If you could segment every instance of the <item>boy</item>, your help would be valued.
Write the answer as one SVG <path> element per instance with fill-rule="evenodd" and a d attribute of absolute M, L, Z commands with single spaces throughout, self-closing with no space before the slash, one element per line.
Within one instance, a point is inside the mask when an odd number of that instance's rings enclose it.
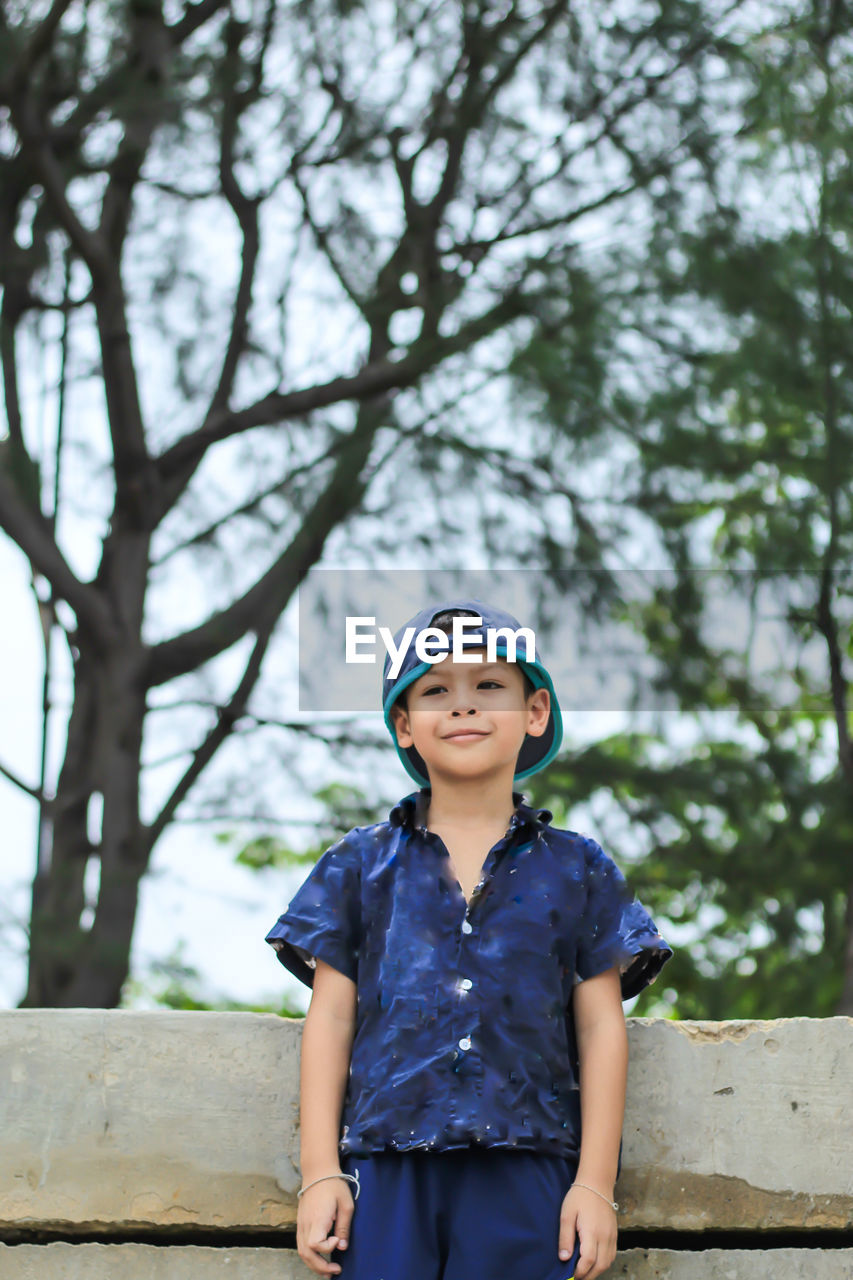
<path fill-rule="evenodd" d="M 614 1261 L 617 1233 L 613 1188 L 620 1168 L 628 1041 L 621 1002 L 652 982 L 672 951 L 596 841 L 548 826 L 552 814 L 530 808 L 512 785 L 547 764 L 559 748 L 563 725 L 551 678 L 538 658 L 510 661 L 505 640 L 488 653 L 489 631 L 521 629 L 512 616 L 476 600 L 430 606 L 395 635 L 396 649 L 411 635 L 397 675 L 386 658 L 382 706 L 401 761 L 420 788 L 393 807 L 388 821 L 353 830 L 327 850 L 267 937 L 284 965 L 314 989 L 301 1044 L 301 1170 L 297 1231 L 298 1253 L 316 1274 L 354 1280 L 572 1280 L 596 1280 Z M 450 635 L 454 617 L 482 620 L 464 626 L 461 651 L 428 663 L 417 653 L 416 638 L 428 626 Z"/>

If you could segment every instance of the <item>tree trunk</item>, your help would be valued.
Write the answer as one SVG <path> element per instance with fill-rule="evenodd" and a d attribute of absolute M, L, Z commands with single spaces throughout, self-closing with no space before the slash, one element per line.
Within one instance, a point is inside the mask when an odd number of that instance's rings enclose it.
<path fill-rule="evenodd" d="M 145 690 L 139 678 L 141 650 L 119 645 L 103 656 L 89 648 L 80 651 L 75 663 L 74 698 L 65 757 L 53 806 L 53 836 L 50 866 L 42 867 L 34 882 L 28 984 L 21 1007 L 116 1007 L 127 976 L 139 885 L 148 863 L 148 852 L 140 817 L 138 791 Z M 90 928 L 80 922 L 85 908 L 84 878 L 90 856 L 100 862 L 100 884 Z M 102 800 L 103 812 L 100 832 L 90 830 Z"/>
<path fill-rule="evenodd" d="M 835 1011 L 838 1016 L 853 1016 L 853 881 L 851 881 L 847 896 L 845 919 L 846 934 L 843 967 L 843 980 L 841 996 Z"/>

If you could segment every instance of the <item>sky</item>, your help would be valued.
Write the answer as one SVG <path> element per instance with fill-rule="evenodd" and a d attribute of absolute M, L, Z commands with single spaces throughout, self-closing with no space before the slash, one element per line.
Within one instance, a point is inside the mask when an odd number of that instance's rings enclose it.
<path fill-rule="evenodd" d="M 307 874 L 306 867 L 252 871 L 234 863 L 234 847 L 216 839 L 216 827 L 175 823 L 156 846 L 148 874 L 143 878 L 131 957 L 131 975 L 144 976 L 152 963 L 162 962 L 178 948 L 180 962 L 198 971 L 199 983 L 190 985 L 202 998 L 277 1005 L 284 997 L 294 1009 L 307 1009 L 309 990 L 282 967 L 263 938 Z M 36 784 L 38 773 L 43 646 L 24 557 L 0 534 L 0 584 L 6 604 L 6 624 L 0 634 L 0 760 L 31 784 Z M 4 778 L 0 777 L 0 814 L 6 839 L 0 867 L 0 957 L 0 1008 L 17 1007 L 26 987 L 26 928 L 35 858 L 36 804 Z M 614 711 L 571 716 L 571 742 L 590 740 L 624 725 L 627 717 Z M 412 790 L 414 785 L 399 763 L 389 741 L 383 791 L 398 798 Z M 125 1003 L 134 1008 L 157 1008 L 156 1000 L 130 993 Z M 588 830 L 597 831 L 594 812 L 588 813 Z M 287 812 L 296 813 L 297 797 L 293 796 Z M 55 749 L 61 747 L 62 731 L 56 733 Z M 619 851 L 611 851 L 624 868 Z M 624 1004 L 628 1014 L 636 1000 Z"/>
<path fill-rule="evenodd" d="M 276 1001 L 283 993 L 297 1005 L 306 1001 L 306 989 L 279 966 L 263 937 L 305 875 L 305 869 L 259 873 L 234 865 L 234 849 L 215 840 L 216 828 L 178 823 L 168 830 L 155 849 L 149 873 L 142 882 L 131 969 L 142 974 L 181 944 L 183 961 L 200 972 L 204 995 L 247 1001 Z M 43 645 L 24 558 L 0 535 L 0 582 L 6 607 L 0 635 L 0 759 L 34 785 L 38 771 Z M 66 449 L 59 531 L 70 507 L 63 544 L 73 568 L 86 580 L 95 570 L 106 506 L 91 478 L 109 457 L 92 331 L 79 324 L 73 328 L 71 351 L 78 361 L 71 417 L 86 424 L 85 451 Z M 0 861 L 0 1006 L 14 1008 L 24 991 L 26 975 L 26 926 L 35 856 L 36 807 L 33 801 L 0 776 L 0 815 L 6 839 Z M 182 203 L 168 215 L 186 231 L 184 268 L 192 267 L 228 304 L 239 264 L 236 230 L 224 208 L 214 219 L 207 201 L 195 206 Z M 324 285 L 314 266 L 298 288 L 290 307 L 300 321 L 287 336 L 294 368 L 300 368 L 306 351 L 327 362 L 330 376 L 345 368 L 360 339 L 355 328 L 346 329 L 339 299 L 337 325 L 329 323 L 330 309 L 314 306 L 314 295 Z M 172 383 L 161 365 L 163 342 L 146 345 L 144 334 L 136 344 L 145 414 L 155 433 L 178 429 L 169 412 Z M 33 385 L 23 388 L 34 433 L 42 435 L 55 416 L 51 400 L 40 388 L 56 386 L 57 370 L 49 364 L 51 344 L 37 340 L 21 359 Z M 146 282 L 166 208 L 161 192 L 140 191 L 140 213 L 128 268 Z M 198 619 L 217 604 L 200 575 L 187 574 L 166 618 L 173 630 Z M 218 348 L 206 331 L 198 308 L 184 298 L 177 312 L 169 312 L 170 334 L 189 335 L 208 360 Z M 629 717 L 610 712 L 572 716 L 565 742 L 578 744 L 625 726 Z M 594 214 L 575 229 L 588 237 L 585 249 L 608 260 L 610 223 Z M 259 274 L 259 311 L 271 325 L 278 313 L 275 295 L 281 274 L 263 269 Z M 389 744 L 384 791 L 400 797 L 413 787 Z M 264 241 L 273 260 L 279 256 L 292 212 L 283 207 Z M 63 717 L 57 714 L 51 753 L 52 778 L 61 757 Z M 205 498 L 216 486 L 215 463 L 204 472 Z M 587 478 L 595 485 L 591 462 L 574 478 L 580 490 Z M 253 438 L 258 468 L 270 442 Z M 208 303 L 208 330 L 220 323 L 218 306 Z M 600 156 L 588 179 L 601 182 L 605 176 Z M 386 205 L 371 186 L 374 219 Z M 481 412 L 490 414 L 489 389 L 479 392 Z M 510 425 L 509 444 L 523 448 L 524 438 Z M 57 696 L 67 696 L 67 671 L 56 682 Z M 294 792 L 285 802 L 302 813 L 302 798 Z M 610 493 L 609 478 L 600 476 L 598 492 Z M 639 537 L 632 546 L 643 563 L 645 549 Z M 587 829 L 596 834 L 596 814 L 590 810 Z M 197 156 L 198 181 L 204 177 L 204 157 Z M 619 460 L 612 456 L 604 460 L 604 472 Z M 502 443 L 490 418 L 493 443 Z M 93 505 L 87 517 L 82 512 L 83 500 Z M 638 713 L 630 722 L 637 727 L 645 722 Z M 57 651 L 57 670 L 68 661 Z M 159 158 L 168 168 L 167 148 Z M 413 318 L 404 308 L 397 318 Z M 152 329 L 159 334 L 157 310 Z M 435 181 L 427 166 L 424 180 Z"/>
<path fill-rule="evenodd" d="M 150 965 L 165 961 L 178 948 L 181 962 L 199 973 L 199 982 L 188 984 L 202 999 L 278 1005 L 284 997 L 293 1008 L 307 1008 L 309 991 L 280 965 L 263 939 L 307 873 L 304 868 L 255 872 L 234 863 L 234 847 L 216 840 L 218 826 L 175 823 L 158 842 L 141 888 L 130 970 L 145 981 Z M 44 648 L 26 559 L 0 532 L 0 587 L 3 591 L 5 624 L 0 630 L 0 761 L 31 785 L 38 783 Z M 0 817 L 5 835 L 0 871 L 0 1008 L 15 1008 L 26 990 L 27 926 L 35 858 L 37 812 L 35 802 L 0 775 Z M 74 498 L 90 492 L 91 480 L 85 469 L 85 455 L 70 450 L 60 534 L 63 549 L 76 572 L 86 581 L 96 570 L 103 513 L 86 511 Z M 170 633 L 199 621 L 222 602 L 223 583 L 181 565 L 170 596 L 159 595 L 157 614 Z M 61 761 L 71 669 L 64 645 L 57 639 L 54 658 L 53 698 L 56 705 L 49 755 L 49 781 L 55 778 Z M 618 712 L 573 714 L 565 743 L 587 741 L 626 725 L 628 718 Z M 268 657 L 288 698 L 296 699 L 292 633 Z M 398 761 L 390 743 L 381 788 L 390 805 L 414 786 Z M 303 793 L 283 782 L 285 811 L 303 823 L 311 816 Z M 157 728 L 146 741 L 147 757 L 169 756 L 180 743 Z M 552 671 L 558 689 L 577 687 L 577 670 L 565 669 L 570 647 L 561 644 L 562 669 L 555 656 Z M 88 423 L 96 423 L 97 396 L 83 387 L 76 415 Z M 593 463 L 576 479 L 603 493 L 610 491 Z M 169 765 L 151 770 L 152 788 L 170 787 Z M 263 748 L 241 747 L 249 775 Z M 205 493 L 227 473 L 227 457 L 205 482 Z M 92 858 L 86 887 L 93 898 L 97 888 L 97 864 Z M 127 995 L 134 1007 L 157 1007 L 141 995 Z M 231 680 L 234 655 L 225 654 L 225 678 Z M 94 454 L 106 453 L 106 440 L 95 438 Z M 596 835 L 595 813 L 589 813 L 587 830 Z M 381 726 L 379 710 L 368 714 Z M 473 557 L 467 571 L 479 564 Z M 172 765 L 171 786 L 177 778 Z"/>
<path fill-rule="evenodd" d="M 199 973 L 198 983 L 187 984 L 203 999 L 279 1005 L 283 998 L 294 1008 L 307 1008 L 309 990 L 285 971 L 263 939 L 306 874 L 305 867 L 257 872 L 234 864 L 234 847 L 216 840 L 218 826 L 176 823 L 159 840 L 141 887 L 130 971 L 145 981 L 150 965 L 165 961 L 178 948 L 181 962 Z M 38 781 L 44 646 L 25 558 L 0 532 L 0 585 L 6 606 L 0 636 L 0 761 L 33 786 Z M 0 865 L 0 1008 L 15 1008 L 26 990 L 27 927 L 35 854 L 37 812 L 35 803 L 0 775 L 0 819 L 6 836 Z M 63 482 L 64 497 L 59 531 L 63 549 L 75 571 L 86 581 L 95 572 L 100 551 L 99 538 L 106 515 L 102 502 L 84 508 L 79 495 L 93 496 L 91 476 L 109 455 L 96 388 L 84 383 L 77 390 L 75 419 L 86 423 L 92 438 L 91 455 L 70 447 Z M 153 613 L 170 635 L 201 620 L 235 585 L 180 564 L 168 596 L 161 590 Z M 55 645 L 53 692 L 56 705 L 49 757 L 49 780 L 54 779 L 60 765 L 70 684 L 70 664 L 63 643 Z M 628 717 L 611 712 L 571 716 L 571 742 L 588 741 L 624 726 Z M 398 761 L 390 743 L 380 789 L 390 805 L 414 786 Z M 40 401 L 38 388 L 52 381 L 49 367 L 36 377 L 37 346 L 26 352 L 33 372 L 30 399 L 33 421 L 51 420 L 50 403 Z M 293 662 L 292 636 L 267 657 L 292 700 L 296 698 L 296 679 L 286 667 Z M 226 492 L 236 459 L 227 457 L 209 468 L 203 481 L 206 499 L 217 485 Z M 588 464 L 576 482 L 595 492 L 610 492 L 604 473 L 617 459 Z M 311 815 L 303 793 L 282 779 L 284 809 L 303 824 Z M 171 755 L 181 743 L 158 727 L 146 739 L 146 758 Z M 242 752 L 243 772 L 252 777 L 252 764 L 262 756 L 262 747 L 228 745 L 231 752 Z M 560 670 L 555 656 L 553 673 L 558 689 L 577 686 L 577 671 Z M 162 792 L 170 785 L 169 766 L 151 770 L 151 787 Z M 92 858 L 86 887 L 93 898 L 97 888 L 97 864 Z M 133 1007 L 157 1007 L 138 994 L 127 995 Z M 230 681 L 233 653 L 218 660 Z M 342 534 L 336 548 L 345 559 L 349 549 Z M 586 829 L 596 835 L 595 813 L 590 812 Z M 483 550 L 465 568 L 482 566 Z M 571 649 L 560 645 L 564 667 Z M 381 726 L 379 710 L 369 714 Z M 177 778 L 172 764 L 171 786 Z"/>
<path fill-rule="evenodd" d="M 143 879 L 131 959 L 132 972 L 143 973 L 152 961 L 165 958 L 181 940 L 186 944 L 181 960 L 199 970 L 206 994 L 218 993 L 239 1001 L 278 1001 L 284 992 L 296 1004 L 305 1003 L 302 984 L 285 972 L 263 939 L 306 871 L 256 873 L 234 864 L 233 849 L 216 841 L 212 831 L 179 824 L 168 832 L 155 849 L 149 873 Z M 5 603 L 5 625 L 0 632 L 0 760 L 31 784 L 37 782 L 40 750 L 40 707 L 43 672 L 43 645 L 24 557 L 0 534 L 0 585 Z M 0 778 L 0 818 L 5 837 L 0 869 L 0 1008 L 16 1008 L 26 989 L 26 927 L 35 862 L 36 804 L 4 778 Z M 157 1007 L 141 1001 L 134 1007 Z"/>

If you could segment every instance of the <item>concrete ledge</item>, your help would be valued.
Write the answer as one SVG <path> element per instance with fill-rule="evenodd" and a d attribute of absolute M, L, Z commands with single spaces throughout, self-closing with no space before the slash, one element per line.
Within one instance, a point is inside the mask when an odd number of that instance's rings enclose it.
<path fill-rule="evenodd" d="M 233 1231 L 294 1226 L 298 1163 L 299 1048 L 303 1021 L 269 1014 L 52 1010 L 0 1011 L 0 1228 L 48 1226 L 65 1234 L 90 1228 L 150 1231 L 159 1238 L 185 1227 Z M 682 1022 L 629 1018 L 630 1065 L 622 1173 L 617 1189 L 621 1229 L 848 1228 L 853 1224 L 853 1018 L 736 1022 Z"/>
<path fill-rule="evenodd" d="M 804 1280 L 849 1280 L 853 1273 L 853 1250 L 805 1249 L 756 1250 L 718 1249 L 687 1252 L 633 1249 L 618 1253 L 615 1261 L 605 1276 L 609 1280 Z"/>
<path fill-rule="evenodd" d="M 293 1226 L 300 1177 L 297 1164 L 299 1050 L 302 1020 L 238 1013 L 79 1010 L 19 1010 L 0 1013 L 0 1224 L 100 1229 L 117 1222 L 128 1228 L 191 1226 L 216 1228 Z"/>
<path fill-rule="evenodd" d="M 799 1018 L 771 1021 L 680 1022 L 652 1019 L 629 1019 L 630 1065 L 623 1152 L 623 1169 L 617 1189 L 622 1226 L 692 1230 L 725 1229 L 850 1228 L 853 1216 L 853 1017 Z"/>
<path fill-rule="evenodd" d="M 272 1249 L 221 1249 L 202 1247 L 158 1247 L 142 1245 L 71 1244 L 62 1242 L 41 1246 L 26 1245 L 12 1246 L 0 1245 L 0 1274 L 4 1280 L 238 1280 L 317 1280 L 293 1251 Z M 606 1275 L 607 1280 L 803 1280 L 849 1280 L 853 1274 L 853 1249 L 831 1250 L 810 1249 L 673 1251 L 632 1249 L 620 1252 Z M 490 1276 L 471 1280 L 494 1280 Z"/>

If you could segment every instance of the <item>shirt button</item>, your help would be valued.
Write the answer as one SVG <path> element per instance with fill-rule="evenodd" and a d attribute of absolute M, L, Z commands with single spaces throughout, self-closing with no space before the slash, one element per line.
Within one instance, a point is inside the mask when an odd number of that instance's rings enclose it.
<path fill-rule="evenodd" d="M 473 985 L 472 979 L 467 978 L 463 978 L 460 983 L 461 988 L 467 991 L 471 989 Z"/>
<path fill-rule="evenodd" d="M 469 1050 L 471 1047 L 471 1041 L 469 1037 L 465 1037 L 459 1040 L 459 1048 L 465 1051 Z"/>
<path fill-rule="evenodd" d="M 473 928 L 470 922 L 466 918 L 462 924 L 461 929 L 464 934 L 470 934 Z"/>

